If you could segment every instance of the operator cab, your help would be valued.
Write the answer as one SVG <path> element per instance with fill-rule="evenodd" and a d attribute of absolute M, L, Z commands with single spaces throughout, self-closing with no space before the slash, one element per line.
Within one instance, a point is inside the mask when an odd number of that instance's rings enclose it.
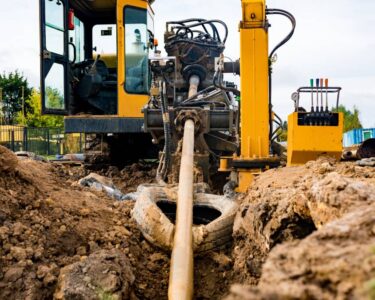
<path fill-rule="evenodd" d="M 107 0 L 40 0 L 41 32 L 41 53 L 42 57 L 41 72 L 42 107 L 45 114 L 80 115 L 102 115 L 125 116 L 125 102 L 129 101 L 127 95 L 147 95 L 150 87 L 148 60 L 149 52 L 153 45 L 153 14 L 147 1 Z M 139 115 L 144 104 L 144 97 L 139 106 Z"/>

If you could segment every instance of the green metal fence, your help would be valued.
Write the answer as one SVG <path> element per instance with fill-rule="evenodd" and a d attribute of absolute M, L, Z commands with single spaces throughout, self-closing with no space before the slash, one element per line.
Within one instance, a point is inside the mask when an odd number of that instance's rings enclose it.
<path fill-rule="evenodd" d="M 0 145 L 4 146 L 15 152 L 20 151 L 26 151 L 45 156 L 60 155 L 71 153 L 82 153 L 84 147 L 85 139 L 84 134 L 65 134 L 63 128 L 38 128 L 16 127 L 12 128 L 0 129 Z"/>

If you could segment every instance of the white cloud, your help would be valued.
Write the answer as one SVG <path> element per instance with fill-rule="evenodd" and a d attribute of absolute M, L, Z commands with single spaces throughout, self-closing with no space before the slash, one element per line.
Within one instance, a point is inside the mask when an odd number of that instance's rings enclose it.
<path fill-rule="evenodd" d="M 293 13 L 297 19 L 297 29 L 294 37 L 288 44 L 278 51 L 278 61 L 274 69 L 274 98 L 275 110 L 285 119 L 288 113 L 293 110 L 289 95 L 300 86 L 306 85 L 311 77 L 329 77 L 332 83 L 343 87 L 342 102 L 349 107 L 355 105 L 360 109 L 362 120 L 365 126 L 375 126 L 375 77 L 374 72 L 375 64 L 373 26 L 375 6 L 375 0 L 360 0 L 361 4 L 348 0 L 268 0 L 268 7 L 285 9 Z M 39 86 L 39 65 L 38 0 L 14 0 L 10 1 L 0 0 L 3 4 L 0 13 L 0 35 L 2 40 L 0 48 L 0 72 L 18 69 L 24 72 L 33 86 Z M 240 0 L 195 0 L 183 1 L 157 0 L 154 5 L 156 24 L 156 34 L 162 41 L 166 21 L 195 17 L 224 20 L 228 25 L 230 34 L 227 44 L 226 55 L 235 58 L 239 58 L 239 41 L 238 26 L 241 16 Z M 278 17 L 271 17 L 270 45 L 272 46 L 288 32 L 290 26 L 288 22 Z"/>

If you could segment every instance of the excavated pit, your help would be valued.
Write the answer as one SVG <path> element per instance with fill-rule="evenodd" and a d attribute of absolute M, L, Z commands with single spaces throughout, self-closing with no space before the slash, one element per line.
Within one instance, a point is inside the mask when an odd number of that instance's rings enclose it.
<path fill-rule="evenodd" d="M 202 225 L 207 225 L 217 219 L 221 216 L 221 212 L 213 208 L 207 206 L 201 205 L 193 205 L 193 225 L 197 226 Z M 175 225 L 176 217 L 176 211 L 177 207 L 175 202 L 165 200 L 157 201 L 157 205 L 173 224 Z"/>

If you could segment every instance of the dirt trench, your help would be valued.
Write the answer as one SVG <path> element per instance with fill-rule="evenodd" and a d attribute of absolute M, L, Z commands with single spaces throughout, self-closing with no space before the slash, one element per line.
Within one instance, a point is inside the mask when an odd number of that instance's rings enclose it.
<path fill-rule="evenodd" d="M 247 193 L 237 198 L 240 207 L 234 224 L 233 243 L 227 247 L 195 258 L 195 299 L 366 299 L 375 295 L 375 268 L 374 257 L 375 233 L 374 204 L 375 170 L 370 167 L 359 167 L 352 163 L 339 163 L 323 158 L 302 167 L 277 169 L 266 172 L 259 176 Z M 91 172 L 83 167 L 38 162 L 27 159 L 19 160 L 9 151 L 0 146 L 0 299 L 167 299 L 169 264 L 169 254 L 154 247 L 144 239 L 131 216 L 134 203 L 130 201 L 117 202 L 103 193 L 79 186 L 77 181 Z M 111 179 L 123 193 L 134 192 L 139 184 L 154 182 L 156 165 L 141 162 L 120 170 L 114 167 L 103 169 L 98 173 Z"/>

